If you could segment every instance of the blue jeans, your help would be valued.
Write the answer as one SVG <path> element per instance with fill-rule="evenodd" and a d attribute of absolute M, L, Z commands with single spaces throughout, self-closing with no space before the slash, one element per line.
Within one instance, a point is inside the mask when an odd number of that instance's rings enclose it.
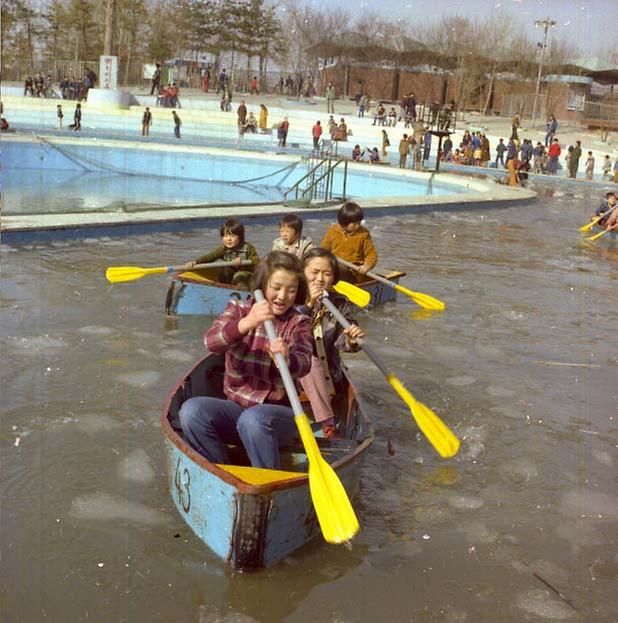
<path fill-rule="evenodd" d="M 186 440 L 198 452 L 214 463 L 229 464 L 229 459 L 226 443 L 243 444 L 253 467 L 276 469 L 280 468 L 279 447 L 292 441 L 297 431 L 291 407 L 272 404 L 258 404 L 246 409 L 230 400 L 208 397 L 196 397 L 190 399 L 183 404 L 180 411 L 180 421 Z"/>

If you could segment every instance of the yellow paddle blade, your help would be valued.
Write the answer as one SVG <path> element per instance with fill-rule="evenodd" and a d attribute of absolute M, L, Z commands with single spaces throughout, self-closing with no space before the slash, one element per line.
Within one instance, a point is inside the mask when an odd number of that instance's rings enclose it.
<path fill-rule="evenodd" d="M 417 304 L 425 309 L 432 310 L 445 310 L 445 304 L 441 301 L 429 295 L 412 291 L 398 284 L 395 284 L 395 289 L 405 295 L 413 299 Z"/>
<path fill-rule="evenodd" d="M 106 278 L 111 283 L 125 282 L 139 279 L 147 275 L 164 273 L 168 272 L 168 267 L 148 268 L 126 266 L 124 267 L 109 267 L 106 271 Z"/>
<path fill-rule="evenodd" d="M 415 420 L 420 429 L 439 454 L 444 458 L 449 458 L 456 455 L 460 446 L 460 442 L 457 438 L 437 415 L 427 407 L 416 400 L 395 375 L 391 374 L 387 378 L 389 383 L 407 405 L 410 409 Z"/>
<path fill-rule="evenodd" d="M 603 215 L 600 216 L 595 218 L 585 225 L 579 228 L 580 232 L 584 233 L 588 231 L 597 223 L 603 218 Z"/>
<path fill-rule="evenodd" d="M 370 293 L 350 283 L 343 281 L 339 281 L 332 287 L 336 292 L 344 296 L 354 304 L 359 307 L 365 307 L 369 304 L 371 297 Z"/>
<path fill-rule="evenodd" d="M 592 236 L 586 238 L 586 240 L 593 241 L 599 238 L 609 231 L 610 230 L 603 230 L 603 231 L 599 233 Z"/>
<path fill-rule="evenodd" d="M 338 544 L 351 540 L 357 533 L 360 526 L 345 489 L 334 470 L 321 456 L 308 419 L 304 413 L 296 414 L 295 419 L 309 463 L 308 475 L 310 492 L 317 518 L 325 540 L 330 543 Z"/>

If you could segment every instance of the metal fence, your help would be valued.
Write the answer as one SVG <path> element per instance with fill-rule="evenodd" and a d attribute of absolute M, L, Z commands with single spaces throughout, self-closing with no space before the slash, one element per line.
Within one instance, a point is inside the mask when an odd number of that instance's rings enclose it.
<path fill-rule="evenodd" d="M 524 94 L 506 94 L 502 96 L 500 104 L 500 116 L 505 117 L 511 117 L 517 114 L 523 117 L 532 117 L 534 106 L 535 93 L 526 93 Z M 537 118 L 541 118 L 545 116 L 545 96 L 539 95 L 537 107 Z"/>
<path fill-rule="evenodd" d="M 586 122 L 596 121 L 601 125 L 608 123 L 614 125 L 618 125 L 618 105 L 612 105 L 600 102 L 586 101 L 583 106 L 583 117 Z"/>

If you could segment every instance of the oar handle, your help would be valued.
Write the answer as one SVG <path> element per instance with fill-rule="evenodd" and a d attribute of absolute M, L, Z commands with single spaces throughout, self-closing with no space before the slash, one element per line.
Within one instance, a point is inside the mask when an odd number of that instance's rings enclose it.
<path fill-rule="evenodd" d="M 371 271 L 367 271 L 365 274 L 370 278 L 383 283 L 391 287 L 395 288 L 397 284 Z M 346 260 L 337 257 L 338 262 L 349 268 L 353 270 L 358 271 L 358 266 Z"/>
<path fill-rule="evenodd" d="M 391 374 L 390 370 L 386 367 L 374 350 L 362 339 L 358 338 L 356 341 L 365 353 L 373 362 L 383 375 L 388 378 Z M 349 328 L 351 324 L 334 304 L 328 299 L 328 295 L 325 290 L 322 302 L 334 317 L 345 329 Z"/>
<path fill-rule="evenodd" d="M 294 415 L 302 415 L 303 411 L 297 391 L 286 361 L 284 356 L 280 353 L 275 353 L 274 357 L 279 369 Z M 271 342 L 278 338 L 277 336 L 274 324 L 270 319 L 263 323 L 269 340 Z M 253 293 L 256 301 L 260 302 L 264 300 L 264 296 L 261 290 L 257 289 Z"/>
<path fill-rule="evenodd" d="M 205 263 L 197 264 L 190 269 L 191 270 L 210 268 L 232 267 L 235 266 L 245 266 L 253 263 L 249 260 L 244 260 L 239 263 L 238 262 L 222 261 L 217 261 L 209 263 Z M 186 271 L 186 264 L 183 265 L 167 267 L 167 272 L 175 272 Z"/>

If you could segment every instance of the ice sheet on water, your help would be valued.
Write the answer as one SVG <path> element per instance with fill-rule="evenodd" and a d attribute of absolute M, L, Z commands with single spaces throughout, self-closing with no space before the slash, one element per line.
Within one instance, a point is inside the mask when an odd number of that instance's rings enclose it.
<path fill-rule="evenodd" d="M 459 509 L 470 510 L 474 510 L 480 508 L 485 504 L 484 500 L 478 497 L 473 496 L 459 495 L 455 495 L 448 498 L 449 505 L 455 508 Z"/>
<path fill-rule="evenodd" d="M 592 454 L 595 459 L 600 463 L 608 467 L 614 467 L 614 462 L 613 458 L 608 452 L 600 450 L 592 450 Z"/>
<path fill-rule="evenodd" d="M 115 331 L 113 328 L 105 326 L 89 325 L 85 325 L 87 326 L 80 327 L 77 332 L 83 335 L 99 336 L 103 337 L 108 336 L 114 333 Z"/>
<path fill-rule="evenodd" d="M 22 354 L 29 354 L 39 356 L 48 352 L 53 352 L 65 347 L 66 343 L 60 338 L 53 337 L 47 334 L 35 336 L 21 337 L 10 336 L 6 338 L 8 346 L 12 346 Z"/>
<path fill-rule="evenodd" d="M 498 539 L 498 534 L 494 531 L 490 529 L 482 522 L 474 522 L 462 525 L 460 529 L 465 533 L 469 544 L 474 545 L 495 543 Z"/>
<path fill-rule="evenodd" d="M 534 589 L 521 593 L 516 598 L 516 603 L 519 608 L 530 614 L 550 620 L 557 621 L 567 621 L 576 618 L 576 612 L 547 589 Z"/>
<path fill-rule="evenodd" d="M 569 514 L 574 514 L 594 518 L 601 518 L 614 520 L 618 519 L 618 496 L 596 491 L 587 490 L 582 488 L 578 488 L 563 495 L 561 504 L 563 509 Z"/>
<path fill-rule="evenodd" d="M 461 375 L 459 376 L 449 377 L 445 379 L 446 384 L 453 386 L 457 386 L 461 387 L 473 384 L 477 381 L 476 377 L 465 375 Z"/>
<path fill-rule="evenodd" d="M 490 385 L 486 387 L 485 392 L 489 395 L 495 397 L 513 397 L 516 393 L 515 391 L 501 386 L 495 385 Z"/>
<path fill-rule="evenodd" d="M 78 497 L 71 503 L 70 515 L 77 519 L 103 521 L 113 521 L 120 520 L 152 526 L 163 524 L 165 519 L 162 514 L 144 505 L 101 492 Z"/>
<path fill-rule="evenodd" d="M 119 375 L 116 379 L 131 386 L 140 388 L 154 386 L 160 379 L 161 375 L 158 371 L 150 370 L 135 372 Z"/>
<path fill-rule="evenodd" d="M 75 417 L 77 429 L 85 433 L 95 434 L 103 432 L 114 431 L 121 428 L 121 423 L 109 415 L 103 414 L 86 414 Z"/>
<path fill-rule="evenodd" d="M 160 356 L 161 358 L 173 361 L 182 362 L 186 362 L 190 363 L 196 360 L 196 356 L 195 356 L 188 352 L 174 349 L 165 349 L 161 351 Z"/>
<path fill-rule="evenodd" d="M 257 620 L 250 616 L 243 613 L 227 613 L 221 614 L 216 612 L 214 613 L 206 611 L 207 606 L 201 605 L 199 613 L 199 623 L 259 623 Z M 208 609 L 212 608 L 209 604 Z"/>
<path fill-rule="evenodd" d="M 148 455 L 145 450 L 138 448 L 121 461 L 118 468 L 118 472 L 120 477 L 133 482 L 144 483 L 149 483 L 153 481 L 155 477 L 155 473 Z"/>
<path fill-rule="evenodd" d="M 508 460 L 502 463 L 499 467 L 500 474 L 501 473 L 517 483 L 526 483 L 538 477 L 539 471 L 535 462 L 529 458 L 524 457 Z"/>

